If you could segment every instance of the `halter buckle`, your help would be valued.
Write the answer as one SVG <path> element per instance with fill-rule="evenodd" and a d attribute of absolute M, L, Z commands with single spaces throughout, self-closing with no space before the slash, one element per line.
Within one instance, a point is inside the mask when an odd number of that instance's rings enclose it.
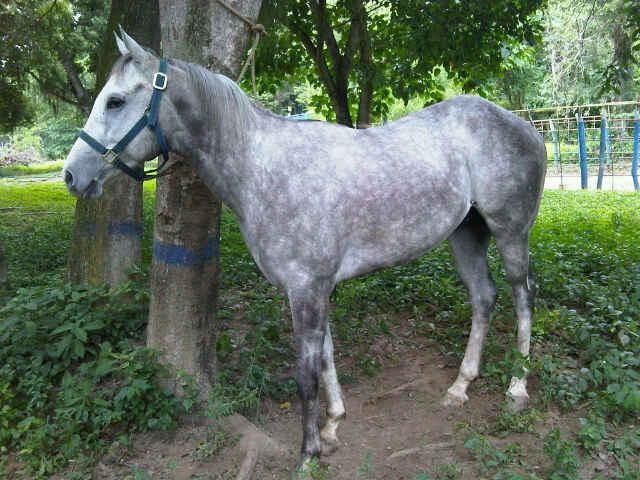
<path fill-rule="evenodd" d="M 153 83 L 153 88 L 161 91 L 166 89 L 168 80 L 166 74 L 161 72 L 157 72 L 154 74 Z"/>
<path fill-rule="evenodd" d="M 102 156 L 103 160 L 110 165 L 114 163 L 117 158 L 120 155 L 112 150 L 107 150 Z"/>

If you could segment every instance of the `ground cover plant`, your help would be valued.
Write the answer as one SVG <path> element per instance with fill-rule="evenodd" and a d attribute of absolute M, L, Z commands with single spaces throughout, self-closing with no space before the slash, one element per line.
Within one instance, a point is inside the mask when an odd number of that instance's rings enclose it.
<path fill-rule="evenodd" d="M 640 390 L 640 197 L 632 193 L 546 191 L 531 245 L 539 292 L 534 326 L 533 355 L 530 361 L 503 347 L 513 345 L 514 325 L 510 294 L 493 247 L 490 258 L 499 290 L 499 302 L 488 339 L 482 374 L 474 391 L 503 391 L 512 373 L 528 368 L 533 382 L 531 408 L 518 416 L 501 411 L 495 418 L 468 421 L 457 430 L 464 461 L 446 463 L 427 470 L 416 469 L 414 478 L 469 478 L 471 474 L 494 479 L 638 478 Z M 147 295 L 144 275 L 149 263 L 154 185 L 145 187 L 145 262 L 132 283 L 113 293 L 99 287 L 92 289 L 63 286 L 62 278 L 72 225 L 73 202 L 60 183 L 16 184 L 0 183 L 0 234 L 9 258 L 10 285 L 0 292 L 0 449 L 2 469 L 18 461 L 27 479 L 61 469 L 68 474 L 83 475 L 111 442 L 126 446 L 131 431 L 173 426 L 178 415 L 191 405 L 155 386 L 155 374 L 161 370 L 152 352 L 142 348 Z M 375 381 L 394 356 L 379 352 L 379 343 L 408 321 L 411 336 L 433 339 L 435 347 L 455 364 L 462 355 L 468 329 L 470 309 L 445 245 L 411 263 L 341 284 L 333 294 L 332 324 L 341 361 L 341 380 L 345 385 Z M 223 267 L 217 348 L 219 381 L 206 410 L 210 416 L 222 416 L 238 411 L 255 418 L 270 401 L 286 409 L 296 394 L 291 376 L 293 357 L 286 301 L 262 277 L 245 248 L 232 215 L 224 211 L 221 250 Z M 367 452 L 352 478 L 376 478 L 376 456 Z M 537 427 L 555 414 L 572 416 L 575 421 L 542 431 Z M 585 465 L 603 458 L 612 460 L 600 474 L 586 475 Z M 526 452 L 513 439 L 534 438 Z M 314 478 L 333 478 L 319 466 Z M 135 306 L 119 299 L 135 295 Z"/>

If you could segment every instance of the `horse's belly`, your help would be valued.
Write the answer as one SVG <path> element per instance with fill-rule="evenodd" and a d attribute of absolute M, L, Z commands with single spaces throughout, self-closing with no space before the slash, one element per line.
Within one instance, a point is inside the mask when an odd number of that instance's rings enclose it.
<path fill-rule="evenodd" d="M 470 206 L 464 202 L 443 211 L 431 212 L 432 216 L 401 224 L 390 224 L 375 228 L 372 236 L 370 230 L 366 236 L 351 235 L 348 244 L 344 246 L 344 254 L 335 278 L 337 282 L 383 268 L 405 263 L 416 258 L 448 238 L 451 234 L 464 219 Z"/>

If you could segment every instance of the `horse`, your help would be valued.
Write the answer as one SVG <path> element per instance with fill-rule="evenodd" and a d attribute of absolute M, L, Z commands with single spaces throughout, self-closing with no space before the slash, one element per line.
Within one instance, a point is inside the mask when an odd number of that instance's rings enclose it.
<path fill-rule="evenodd" d="M 63 177 L 71 194 L 87 198 L 100 197 L 103 184 L 123 172 L 143 181 L 144 162 L 173 151 L 189 159 L 203 182 L 235 213 L 245 242 L 264 276 L 287 293 L 292 316 L 297 359 L 295 376 L 302 407 L 303 437 L 300 456 L 303 463 L 338 444 L 337 427 L 347 411 L 334 364 L 332 339 L 328 317 L 330 295 L 338 282 L 379 269 L 408 262 L 447 239 L 460 277 L 469 294 L 472 308 L 471 330 L 459 373 L 442 402 L 457 407 L 468 401 L 467 387 L 478 376 L 482 349 L 497 294 L 486 259 L 490 237 L 494 237 L 513 295 L 517 320 L 517 348 L 524 357 L 528 357 L 535 286 L 529 259 L 529 235 L 538 211 L 546 168 L 546 150 L 540 135 L 530 124 L 491 102 L 475 96 L 457 96 L 376 128 L 354 129 L 326 122 L 300 122 L 277 116 L 254 104 L 232 80 L 190 62 L 160 58 L 123 32 L 116 39 L 120 54 L 103 89 L 98 95 L 80 137 L 74 143 L 64 164 Z M 514 410 L 527 405 L 526 376 L 512 378 L 506 396 Z M 325 424 L 320 428 L 319 383 L 326 389 L 327 406 Z"/>

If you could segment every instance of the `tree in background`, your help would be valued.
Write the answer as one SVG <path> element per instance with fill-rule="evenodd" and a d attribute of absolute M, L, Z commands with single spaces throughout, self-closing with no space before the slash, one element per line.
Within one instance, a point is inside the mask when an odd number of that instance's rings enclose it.
<path fill-rule="evenodd" d="M 7 130 L 30 119 L 29 99 L 29 89 L 33 83 L 46 95 L 53 99 L 72 105 L 85 113 L 90 111 L 95 91 L 92 72 L 95 67 L 96 46 L 104 36 L 109 0 L 6 0 L 0 8 L 0 61 L 3 71 L 0 80 L 0 105 L 4 114 L 0 118 L 0 129 Z"/>
<path fill-rule="evenodd" d="M 541 93 L 547 104 L 556 105 L 573 105 L 620 99 L 631 100 L 640 90 L 631 80 L 637 73 L 637 64 L 633 55 L 633 41 L 638 39 L 638 2 L 625 0 L 551 0 L 545 12 L 544 53 L 540 67 L 546 72 L 540 84 Z"/>
<path fill-rule="evenodd" d="M 488 81 L 485 86 L 489 93 L 488 98 L 495 101 L 512 110 L 519 110 L 534 106 L 544 106 L 546 102 L 540 93 L 540 87 L 545 77 L 545 57 L 542 42 L 534 46 L 515 42 L 504 47 L 502 51 L 504 59 L 500 69 L 500 73 L 492 80 Z"/>
<path fill-rule="evenodd" d="M 68 265 L 68 279 L 74 282 L 95 284 L 106 283 L 114 285 L 125 281 L 131 268 L 142 263 L 142 184 L 122 174 L 105 185 L 102 197 L 94 200 L 78 199 L 76 205 L 74 230 Z M 122 0 L 112 0 L 107 27 L 97 49 L 99 61 L 95 65 L 97 79 L 96 84 L 101 88 L 106 80 L 111 67 L 118 55 L 113 34 L 119 24 L 146 46 L 159 50 L 160 44 L 160 32 L 158 0 L 141 0 L 134 2 Z"/>
<path fill-rule="evenodd" d="M 613 93 L 618 100 L 630 100 L 634 93 L 638 96 L 638 90 L 634 88 L 634 70 L 639 66 L 638 53 L 640 49 L 640 3 L 636 0 L 618 0 L 613 3 L 612 16 L 616 21 L 612 22 L 609 33 L 613 46 L 613 53 L 610 62 L 605 71 L 603 93 Z"/>
<path fill-rule="evenodd" d="M 533 15 L 545 0 L 478 2 L 425 2 L 421 0 L 309 0 L 266 0 L 260 16 L 269 33 L 259 48 L 260 75 L 263 88 L 272 88 L 286 76 L 292 81 L 308 81 L 326 94 L 312 97 L 312 105 L 327 117 L 347 126 L 367 126 L 374 120 L 383 120 L 394 97 L 407 101 L 418 94 L 433 101 L 441 100 L 443 91 L 439 77 L 443 70 L 466 91 L 482 91 L 482 84 L 498 72 L 502 63 L 504 45 L 515 42 L 533 42 L 540 28 L 539 23 Z"/>

